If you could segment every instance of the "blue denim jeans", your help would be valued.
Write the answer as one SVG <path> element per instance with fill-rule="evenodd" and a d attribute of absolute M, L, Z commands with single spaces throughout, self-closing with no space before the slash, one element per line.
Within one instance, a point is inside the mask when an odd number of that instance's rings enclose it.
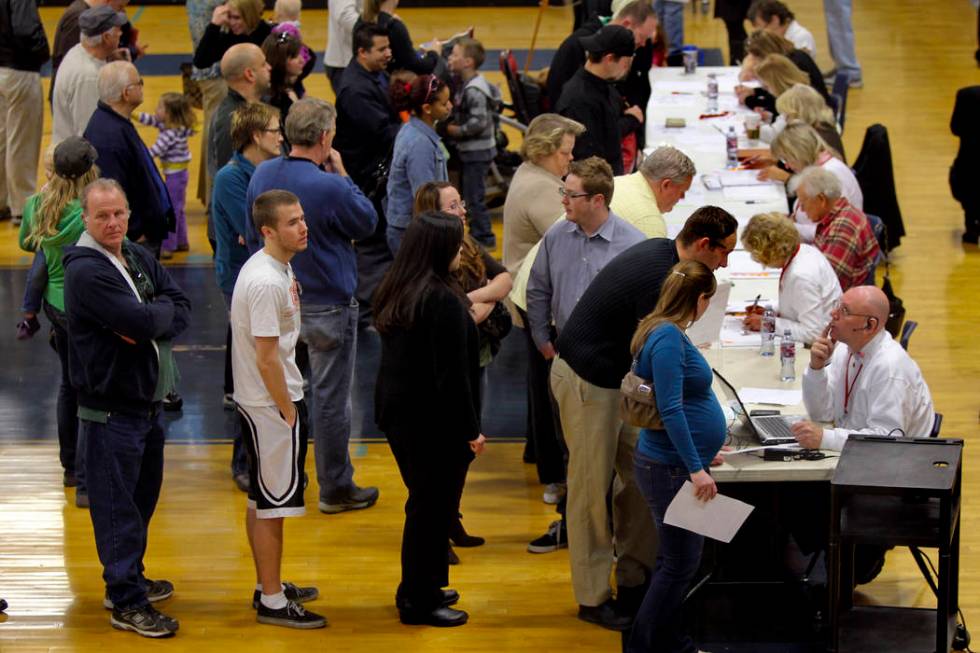
<path fill-rule="evenodd" d="M 485 203 L 486 177 L 493 159 L 483 161 L 477 160 L 463 160 L 461 164 L 461 185 L 462 197 L 466 204 L 470 231 L 473 238 L 488 247 L 495 242 L 495 236 L 492 230 L 490 214 Z"/>
<path fill-rule="evenodd" d="M 856 56 L 852 18 L 852 0 L 824 0 L 824 9 L 830 53 L 838 73 L 847 73 L 850 80 L 862 80 L 861 68 Z"/>
<path fill-rule="evenodd" d="M 684 43 L 684 9 L 686 5 L 675 0 L 655 0 L 654 9 L 657 14 L 660 23 L 667 37 L 669 48 L 668 55 L 680 54 Z"/>
<path fill-rule="evenodd" d="M 118 607 L 125 609 L 147 605 L 143 560 L 147 544 L 149 524 L 157 503 L 162 483 L 164 456 L 164 435 L 161 416 L 158 411 L 154 416 L 145 415 L 139 417 L 112 413 L 105 424 L 81 419 L 81 428 L 87 443 L 86 472 L 91 516 L 98 554 L 103 567 L 103 575 L 109 599 Z"/>
<path fill-rule="evenodd" d="M 690 478 L 686 468 L 662 464 L 637 452 L 635 456 L 635 477 L 637 485 L 649 505 L 659 537 L 659 546 L 654 573 L 649 587 L 635 618 L 632 635 L 627 648 L 629 652 L 692 653 L 698 650 L 691 638 L 682 629 L 681 605 L 699 567 L 703 544 L 703 537 L 692 532 L 664 524 L 663 519 L 668 506 L 682 486 Z"/>
<path fill-rule="evenodd" d="M 338 492 L 353 486 L 353 469 L 349 454 L 352 404 L 350 395 L 356 352 L 358 304 L 353 298 L 348 305 L 302 305 L 300 337 L 307 346 L 309 355 L 310 423 L 315 445 L 315 459 L 320 500 L 327 501 Z"/>

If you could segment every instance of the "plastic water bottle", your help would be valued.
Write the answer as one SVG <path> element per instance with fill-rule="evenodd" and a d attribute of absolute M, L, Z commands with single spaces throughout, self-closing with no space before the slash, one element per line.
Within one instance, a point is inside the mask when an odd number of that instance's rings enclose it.
<path fill-rule="evenodd" d="M 782 339 L 780 347 L 781 373 L 781 381 L 788 382 L 795 380 L 795 370 L 796 344 L 792 337 L 790 330 L 785 330 Z"/>
<path fill-rule="evenodd" d="M 738 155 L 738 138 L 734 128 L 734 126 L 730 126 L 726 135 L 727 167 L 729 169 L 735 169 L 739 166 Z"/>
<path fill-rule="evenodd" d="M 707 101 L 706 114 L 712 114 L 717 113 L 719 109 L 718 103 L 719 93 L 719 86 L 716 74 L 712 73 L 708 75 L 707 86 Z"/>
<path fill-rule="evenodd" d="M 774 346 L 775 336 L 775 313 L 770 304 L 766 305 L 761 319 L 760 334 L 761 338 L 760 349 L 760 355 L 768 357 L 774 356 L 775 350 Z"/>

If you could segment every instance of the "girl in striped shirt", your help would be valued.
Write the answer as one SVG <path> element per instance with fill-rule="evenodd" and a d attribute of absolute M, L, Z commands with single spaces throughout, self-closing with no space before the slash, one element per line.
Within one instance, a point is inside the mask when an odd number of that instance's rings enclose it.
<path fill-rule="evenodd" d="M 172 257 L 174 251 L 188 251 L 189 247 L 185 209 L 186 192 L 189 173 L 188 169 L 191 156 L 187 140 L 194 132 L 196 125 L 196 116 L 187 97 L 180 93 L 168 92 L 161 96 L 155 114 L 141 112 L 138 117 L 140 123 L 155 127 L 159 130 L 158 138 L 150 149 L 151 154 L 160 160 L 164 175 L 167 189 L 174 209 L 176 221 L 176 231 L 169 234 L 162 244 L 161 258 L 168 259 Z"/>

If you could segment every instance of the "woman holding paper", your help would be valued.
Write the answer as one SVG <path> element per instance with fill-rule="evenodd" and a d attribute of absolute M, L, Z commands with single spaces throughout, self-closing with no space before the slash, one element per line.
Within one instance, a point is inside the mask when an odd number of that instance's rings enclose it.
<path fill-rule="evenodd" d="M 696 649 L 689 635 L 682 631 L 681 604 L 700 564 L 703 536 L 663 523 L 666 510 L 679 491 L 693 491 L 697 498 L 706 501 L 717 495 L 717 488 L 707 469 L 717 455 L 725 439 L 727 425 L 720 406 L 711 388 L 713 378 L 711 367 L 685 334 L 685 330 L 704 314 L 716 289 L 714 274 L 699 261 L 682 261 L 673 267 L 664 282 L 654 311 L 642 319 L 633 337 L 631 349 L 636 360 L 635 373 L 645 379 L 652 379 L 657 405 L 665 430 L 641 429 L 635 456 L 636 482 L 647 501 L 659 535 L 657 562 L 650 585 L 635 619 L 628 650 L 634 652 L 688 653 Z M 681 490 L 689 480 L 692 487 Z"/>

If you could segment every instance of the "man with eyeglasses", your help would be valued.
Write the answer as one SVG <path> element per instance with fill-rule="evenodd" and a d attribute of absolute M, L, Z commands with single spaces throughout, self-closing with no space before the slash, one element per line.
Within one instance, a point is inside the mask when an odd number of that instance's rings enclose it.
<path fill-rule="evenodd" d="M 85 229 L 76 246 L 65 249 L 65 306 L 69 327 L 69 365 L 72 384 L 77 389 L 81 435 L 86 443 L 86 478 L 95 540 L 106 586 L 104 606 L 111 610 L 111 626 L 155 638 L 172 636 L 178 629 L 177 621 L 157 611 L 152 604 L 170 597 L 175 589 L 169 581 L 148 579 L 143 572 L 149 524 L 157 503 L 163 479 L 164 429 L 161 414 L 163 398 L 172 391 L 177 377 L 171 342 L 189 326 L 190 301 L 152 254 L 127 238 L 131 209 L 122 186 L 113 179 L 98 179 L 82 191 L 81 204 Z"/>
<path fill-rule="evenodd" d="M 803 400 L 810 418 L 834 424 L 826 428 L 809 421 L 801 421 L 791 427 L 800 445 L 808 449 L 841 450 L 850 432 L 898 436 L 925 437 L 931 435 L 935 417 L 930 393 L 917 364 L 885 329 L 889 311 L 888 299 L 882 290 L 874 286 L 857 286 L 844 293 L 831 312 L 831 321 L 812 345 L 810 363 L 803 376 Z"/>

